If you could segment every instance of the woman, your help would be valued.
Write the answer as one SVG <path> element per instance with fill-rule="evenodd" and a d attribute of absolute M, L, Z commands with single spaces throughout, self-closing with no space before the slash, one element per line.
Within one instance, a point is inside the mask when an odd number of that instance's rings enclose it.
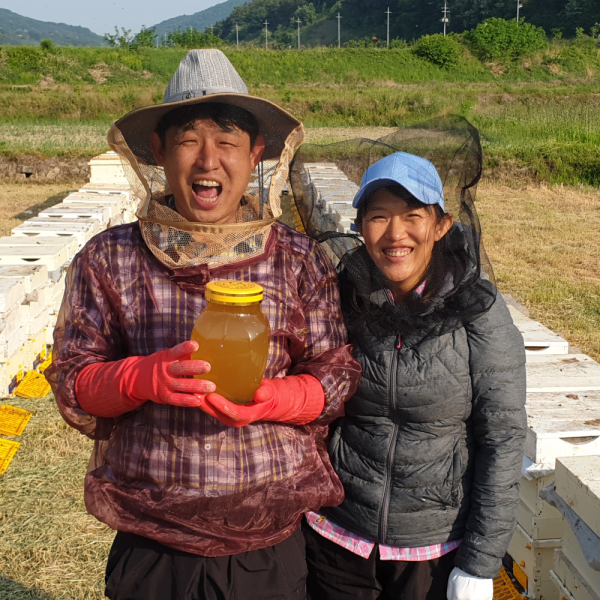
<path fill-rule="evenodd" d="M 367 169 L 353 204 L 358 211 L 355 223 L 364 240 L 364 246 L 347 253 L 340 264 L 340 278 L 345 319 L 364 374 L 356 394 L 347 402 L 345 415 L 335 426 L 329 448 L 333 466 L 345 487 L 345 499 L 341 506 L 307 514 L 308 594 L 314 600 L 395 598 L 405 600 L 492 600 L 493 584 L 514 529 L 525 428 L 525 357 L 523 343 L 500 294 L 482 272 L 478 225 L 473 206 L 469 202 L 469 188 L 479 177 L 458 187 L 460 223 L 445 211 L 444 187 L 434 164 L 418 156 L 397 152 L 380 160 Z"/>

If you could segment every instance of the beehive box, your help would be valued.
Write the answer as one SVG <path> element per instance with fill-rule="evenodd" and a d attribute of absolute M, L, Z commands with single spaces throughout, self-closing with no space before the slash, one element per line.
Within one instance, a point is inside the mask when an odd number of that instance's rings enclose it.
<path fill-rule="evenodd" d="M 28 337 L 28 328 L 25 326 L 20 326 L 8 339 L 0 344 L 0 360 L 7 360 L 21 349 L 26 344 Z"/>
<path fill-rule="evenodd" d="M 4 313 L 0 313 L 0 345 L 7 344 L 9 340 L 17 330 L 30 320 L 23 317 L 21 304 L 16 304 L 8 311 Z"/>
<path fill-rule="evenodd" d="M 34 247 L 21 246 L 0 248 L 0 265 L 45 265 L 49 272 L 60 269 L 69 259 L 68 244 L 61 246 L 54 246 L 46 247 L 42 246 Z"/>
<path fill-rule="evenodd" d="M 120 157 L 114 151 L 109 151 L 92 159 L 89 163 L 90 169 L 90 183 L 95 184 L 111 184 L 128 185 L 128 181 L 124 172 Z"/>
<path fill-rule="evenodd" d="M 557 457 L 574 456 L 588 456 L 600 454 L 600 423 L 598 423 L 600 402 L 600 392 L 595 391 L 552 393 L 528 393 L 526 406 L 528 423 L 525 446 L 525 455 L 534 463 L 543 463 L 553 467 Z"/>
<path fill-rule="evenodd" d="M 0 279 L 0 313 L 7 313 L 14 307 L 21 304 L 25 297 L 26 291 L 26 283 L 24 277 L 16 277 L 14 278 L 10 278 Z"/>
<path fill-rule="evenodd" d="M 80 199 L 81 195 L 75 195 L 67 196 L 63 201 L 62 205 L 69 207 L 70 206 L 78 206 L 103 207 L 109 209 L 109 220 L 114 218 L 122 214 L 123 210 L 121 206 L 122 203 L 120 199 L 112 199 L 106 195 L 105 197 L 107 199 L 99 201 L 93 200 Z"/>
<path fill-rule="evenodd" d="M 569 353 L 569 345 L 567 341 L 540 323 L 526 316 L 513 306 L 508 306 L 511 315 L 516 326 L 519 330 L 523 337 L 525 348 L 527 353 L 538 354 L 543 354 L 564 355 Z"/>
<path fill-rule="evenodd" d="M 534 540 L 517 524 L 516 529 L 508 549 L 508 553 L 526 577 L 525 585 L 528 597 L 538 600 L 554 600 L 556 596 L 556 587 L 550 576 L 550 571 L 553 566 L 554 549 L 561 546 L 561 540 Z"/>
<path fill-rule="evenodd" d="M 33 266 L 23 266 L 9 265 L 7 266 L 0 266 L 0 279 L 22 279 L 24 284 L 24 290 L 26 294 L 30 294 L 42 286 L 46 285 L 48 278 L 48 270 L 45 265 Z"/>
<path fill-rule="evenodd" d="M 28 236 L 12 236 L 10 237 L 0 237 L 0 254 L 6 248 L 25 247 L 35 249 L 41 247 L 65 247 L 67 250 L 67 259 L 69 260 L 75 256 L 79 249 L 79 244 L 78 239 L 74 236 L 36 236 L 32 237 Z"/>
<path fill-rule="evenodd" d="M 49 324 L 50 317 L 45 314 L 45 320 L 42 325 L 34 334 L 29 336 L 26 345 L 26 350 L 29 362 L 33 368 L 35 368 L 42 363 L 46 356 L 47 350 L 47 331 Z"/>
<path fill-rule="evenodd" d="M 546 540 L 551 539 L 556 540 L 562 538 L 562 515 L 553 507 L 546 503 L 547 507 L 555 511 L 555 514 L 551 514 L 538 515 L 536 506 L 536 511 L 532 510 L 521 498 L 517 512 L 517 522 L 532 540 Z M 539 512 L 544 512 L 544 508 Z"/>
<path fill-rule="evenodd" d="M 60 204 L 41 211 L 38 216 L 42 218 L 59 219 L 71 219 L 75 218 L 80 219 L 95 219 L 99 221 L 100 225 L 107 226 L 110 219 L 110 215 L 111 211 L 109 207 L 103 206 L 97 206 L 81 204 Z"/>
<path fill-rule="evenodd" d="M 92 183 L 88 183 L 78 190 L 80 193 L 109 194 L 123 194 L 127 195 L 128 200 L 131 201 L 133 191 L 128 183 L 110 183 L 106 184 Z"/>
<path fill-rule="evenodd" d="M 553 474 L 529 480 L 523 476 L 520 480 L 520 501 L 532 515 L 539 518 L 552 519 L 558 519 L 562 521 L 562 515 L 558 510 L 540 498 L 539 494 L 541 490 L 553 483 L 555 479 L 555 474 Z"/>
<path fill-rule="evenodd" d="M 574 572 L 580 579 L 584 581 L 587 585 L 596 595 L 600 595 L 600 571 L 595 570 L 590 567 L 586 560 L 579 542 L 575 534 L 568 523 L 564 521 L 562 552 L 574 567 Z"/>
<path fill-rule="evenodd" d="M 566 457 L 558 459 L 556 463 L 556 490 L 558 494 L 575 512 L 596 535 L 600 536 L 600 455 L 583 457 Z M 600 414 L 600 403 L 596 412 Z M 597 427 L 600 429 L 600 419 Z"/>
<path fill-rule="evenodd" d="M 575 354 L 563 356 L 559 355 L 548 355 L 528 354 L 527 359 L 527 392 L 561 392 L 574 393 L 582 391 L 600 390 L 600 364 L 584 354 Z"/>
<path fill-rule="evenodd" d="M 63 201 L 63 203 L 79 203 L 105 205 L 114 205 L 118 207 L 119 211 L 122 211 L 130 204 L 129 199 L 129 193 L 125 192 L 118 192 L 112 193 L 84 191 L 86 192 L 71 192 Z"/>
<path fill-rule="evenodd" d="M 559 596 L 560 600 L 596 600 L 600 600 L 600 595 L 595 592 L 582 575 L 569 559 L 565 556 L 562 550 L 556 549 L 554 555 L 554 561 L 551 576 L 555 582 L 559 591 Z"/>
<path fill-rule="evenodd" d="M 24 375 L 31 367 L 27 360 L 28 357 L 24 345 L 8 358 L 0 357 L 0 393 L 3 395 L 11 395 Z"/>

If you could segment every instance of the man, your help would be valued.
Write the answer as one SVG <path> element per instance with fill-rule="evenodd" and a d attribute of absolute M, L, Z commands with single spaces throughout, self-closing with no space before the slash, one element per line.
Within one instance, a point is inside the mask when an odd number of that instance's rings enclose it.
<path fill-rule="evenodd" d="M 222 598 L 265 599 L 304 598 L 306 570 L 299 524 L 304 511 L 340 503 L 344 494 L 324 448 L 328 424 L 342 413 L 343 402 L 351 396 L 361 374 L 347 347 L 334 269 L 318 244 L 274 220 L 280 214 L 279 195 L 294 148 L 302 140 L 302 124 L 274 104 L 249 95 L 239 75 L 220 50 L 192 51 L 185 57 L 168 86 L 163 104 L 136 110 L 116 122 L 108 137 L 112 147 L 128 162 L 126 169 L 143 204 L 138 213 L 139 222 L 110 229 L 94 237 L 73 261 L 55 337 L 55 361 L 48 373 L 59 407 L 66 421 L 96 441 L 84 487 L 87 510 L 117 531 L 106 570 L 106 593 L 109 598 L 150 600 Z M 237 406 L 214 392 L 214 383 L 189 377 L 209 372 L 209 364 L 189 358 L 198 346 L 189 340 L 194 323 L 206 305 L 204 293 L 207 282 L 220 279 L 251 281 L 264 286 L 262 309 L 271 323 L 271 340 L 265 379 L 249 405 Z M 263 160 L 279 161 L 266 178 Z"/>

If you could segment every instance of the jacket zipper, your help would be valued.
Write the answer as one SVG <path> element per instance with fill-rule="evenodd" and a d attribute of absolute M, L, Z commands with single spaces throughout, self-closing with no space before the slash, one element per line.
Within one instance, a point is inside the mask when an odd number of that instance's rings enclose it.
<path fill-rule="evenodd" d="M 388 517 L 391 492 L 391 484 L 394 454 L 398 431 L 398 425 L 394 423 L 393 431 L 386 460 L 386 478 L 384 488 L 382 503 L 382 508 L 380 513 L 379 532 L 379 542 L 385 544 L 386 542 L 386 537 Z M 390 397 L 389 404 L 390 412 L 393 413 L 395 409 L 396 399 L 396 393 L 398 353 L 402 347 L 401 337 L 399 334 L 393 356 L 389 381 L 390 389 Z"/>

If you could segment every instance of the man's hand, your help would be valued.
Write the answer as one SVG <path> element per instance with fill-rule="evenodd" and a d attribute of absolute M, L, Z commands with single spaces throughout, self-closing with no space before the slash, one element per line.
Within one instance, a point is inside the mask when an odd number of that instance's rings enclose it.
<path fill-rule="evenodd" d="M 167 350 L 160 351 L 141 359 L 135 367 L 135 373 L 131 380 L 131 386 L 130 395 L 140 400 L 150 400 L 157 403 L 186 407 L 200 407 L 200 396 L 216 391 L 216 385 L 209 381 L 193 378 L 194 375 L 207 374 L 210 370 L 210 364 L 204 361 L 190 359 L 191 354 L 199 349 L 196 341 L 187 341 Z"/>
<path fill-rule="evenodd" d="M 309 423 L 319 416 L 323 409 L 324 403 L 324 393 L 320 382 L 315 378 L 309 375 L 299 375 L 273 379 L 263 379 L 259 388 L 254 394 L 253 402 L 243 405 L 234 404 L 219 394 L 211 393 L 202 398 L 199 405 L 206 412 L 226 425 L 236 427 L 242 427 L 256 421 L 263 421 L 282 422 L 297 425 Z"/>
<path fill-rule="evenodd" d="M 450 575 L 447 588 L 447 600 L 493 600 L 493 579 L 488 579 L 480 578 L 469 574 L 456 567 L 455 567 Z"/>

